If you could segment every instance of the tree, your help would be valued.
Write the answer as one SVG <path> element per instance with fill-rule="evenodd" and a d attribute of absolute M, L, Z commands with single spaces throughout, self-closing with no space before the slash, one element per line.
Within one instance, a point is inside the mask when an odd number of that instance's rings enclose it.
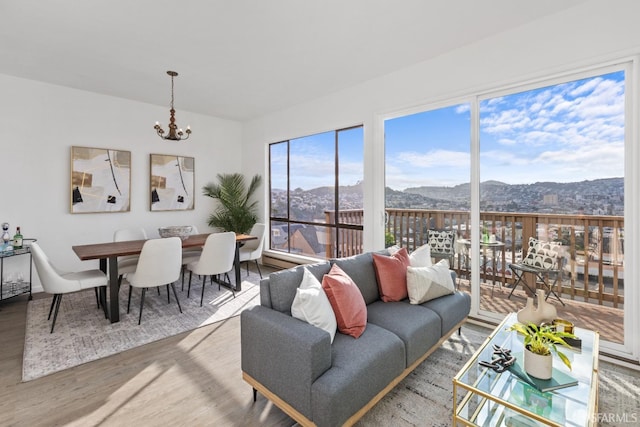
<path fill-rule="evenodd" d="M 261 183 L 261 175 L 255 175 L 247 188 L 243 174 L 233 173 L 231 174 L 217 174 L 218 183 L 209 183 L 203 187 L 203 195 L 219 200 L 219 204 L 209 218 L 209 226 L 225 231 L 231 231 L 242 234 L 249 232 L 258 219 L 257 206 L 258 200 L 250 201 L 251 198 Z"/>

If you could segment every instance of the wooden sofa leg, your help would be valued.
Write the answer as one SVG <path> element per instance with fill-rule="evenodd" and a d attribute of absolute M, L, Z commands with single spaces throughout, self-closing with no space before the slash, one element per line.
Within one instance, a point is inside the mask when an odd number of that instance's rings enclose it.
<path fill-rule="evenodd" d="M 257 399 L 257 390 L 254 388 L 252 388 L 253 392 L 253 402 L 255 403 Z"/>

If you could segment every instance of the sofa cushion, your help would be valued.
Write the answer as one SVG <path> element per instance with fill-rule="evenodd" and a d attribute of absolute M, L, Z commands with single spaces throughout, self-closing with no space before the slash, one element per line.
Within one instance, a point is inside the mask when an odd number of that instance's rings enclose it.
<path fill-rule="evenodd" d="M 351 257 L 331 259 L 330 261 L 332 265 L 338 265 L 354 282 L 359 289 L 366 303 L 369 304 L 380 299 L 377 281 L 373 263 L 372 253 L 365 253 Z M 388 253 L 386 250 L 382 253 Z"/>
<path fill-rule="evenodd" d="M 367 306 L 369 325 L 374 324 L 392 332 L 400 338 L 404 343 L 406 351 L 406 368 L 410 365 L 434 345 L 442 337 L 441 319 L 435 312 L 422 306 L 409 304 L 405 301 L 401 302 L 392 302 L 386 303 L 379 301 Z"/>
<path fill-rule="evenodd" d="M 291 309 L 292 316 L 327 331 L 331 337 L 331 342 L 333 342 L 337 327 L 336 318 L 328 298 L 319 281 L 306 269 L 304 269 L 302 282 L 296 291 L 296 295 L 292 304 Z"/>
<path fill-rule="evenodd" d="M 382 254 L 372 254 L 374 267 L 376 275 L 381 299 L 385 302 L 396 301 L 400 301 L 407 298 L 407 268 L 409 265 L 409 256 L 405 248 L 402 248 L 391 256 L 380 255 Z"/>
<path fill-rule="evenodd" d="M 429 267 L 415 267 L 409 266 L 407 269 L 407 288 L 409 299 L 411 304 L 419 304 L 454 292 L 454 285 L 446 259 L 441 261 Z"/>
<path fill-rule="evenodd" d="M 287 314 L 291 314 L 291 306 L 296 295 L 296 291 L 302 280 L 305 267 L 319 280 L 322 280 L 323 275 L 329 272 L 331 265 L 326 262 L 322 263 L 307 265 L 271 273 L 269 277 L 269 293 L 271 297 L 271 307 L 276 310 Z"/>
<path fill-rule="evenodd" d="M 470 295 L 463 292 L 457 291 L 452 294 L 440 297 L 424 303 L 420 306 L 426 307 L 436 312 L 441 319 L 442 325 L 442 333 L 446 334 L 458 324 L 467 317 L 470 311 Z"/>
<path fill-rule="evenodd" d="M 374 324 L 369 324 L 363 334 L 357 339 L 338 333 L 332 346 L 332 367 L 316 379 L 311 388 L 312 420 L 318 427 L 343 425 L 345 421 L 372 399 L 379 391 L 383 389 L 404 370 L 405 353 L 403 343 L 396 335 Z"/>
<path fill-rule="evenodd" d="M 430 267 L 432 264 L 430 245 L 426 244 L 419 247 L 410 254 L 410 265 L 413 267 Z"/>
<path fill-rule="evenodd" d="M 360 291 L 351 278 L 337 265 L 333 265 L 329 273 L 323 276 L 322 286 L 325 291 L 334 311 L 339 332 L 358 338 L 365 330 L 367 321 L 367 307 Z"/>

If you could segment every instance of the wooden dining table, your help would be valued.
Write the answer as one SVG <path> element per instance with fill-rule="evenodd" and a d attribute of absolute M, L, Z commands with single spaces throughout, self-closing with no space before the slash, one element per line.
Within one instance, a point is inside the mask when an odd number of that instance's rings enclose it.
<path fill-rule="evenodd" d="M 133 255 L 139 255 L 146 240 L 135 240 L 71 246 L 80 260 L 99 260 L 99 268 L 109 276 L 108 293 L 106 289 L 101 290 L 101 301 L 106 317 L 110 319 L 111 323 L 119 322 L 118 277 L 118 257 Z M 257 239 L 256 236 L 245 234 L 236 234 L 236 242 L 234 263 L 235 277 L 235 286 L 229 285 L 233 291 L 241 291 L 241 276 L 239 254 L 240 247 L 244 242 Z M 182 243 L 182 249 L 201 247 L 204 245 L 209 233 L 188 236 Z"/>

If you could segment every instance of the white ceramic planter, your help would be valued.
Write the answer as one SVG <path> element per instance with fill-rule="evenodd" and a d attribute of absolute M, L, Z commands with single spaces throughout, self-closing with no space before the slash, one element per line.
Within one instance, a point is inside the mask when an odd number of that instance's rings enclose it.
<path fill-rule="evenodd" d="M 524 355 L 524 368 L 528 375 L 545 380 L 550 379 L 552 375 L 552 367 L 553 357 L 550 355 L 543 356 L 532 352 L 525 348 Z"/>

